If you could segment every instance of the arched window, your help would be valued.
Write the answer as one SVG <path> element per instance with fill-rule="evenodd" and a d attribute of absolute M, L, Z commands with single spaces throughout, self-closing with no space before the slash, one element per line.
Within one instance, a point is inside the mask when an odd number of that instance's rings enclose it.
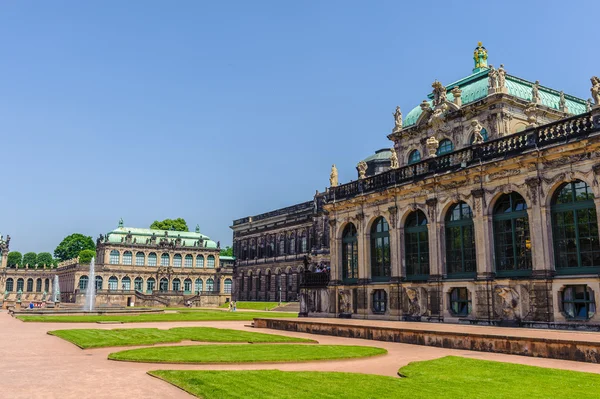
<path fill-rule="evenodd" d="M 147 293 L 151 293 L 154 291 L 155 287 L 155 279 L 152 277 L 151 277 L 147 279 Z"/>
<path fill-rule="evenodd" d="M 7 292 L 12 292 L 14 288 L 14 282 L 13 278 L 9 278 L 6 280 L 6 284 L 5 287 Z"/>
<path fill-rule="evenodd" d="M 439 155 L 438 156 L 446 154 L 451 152 L 455 149 L 454 148 L 452 141 L 448 139 L 444 139 L 439 142 L 438 150 L 437 148 L 436 155 Z"/>
<path fill-rule="evenodd" d="M 100 276 L 96 276 L 95 279 L 95 287 L 97 291 L 100 290 L 102 290 L 103 286 L 103 278 Z"/>
<path fill-rule="evenodd" d="M 282 237 L 279 242 L 279 254 L 277 255 L 285 255 L 285 239 Z"/>
<path fill-rule="evenodd" d="M 256 291 L 259 292 L 261 291 L 262 282 L 261 279 L 261 272 L 259 271 L 257 272 L 256 285 Z"/>
<path fill-rule="evenodd" d="M 168 291 L 169 287 L 169 283 L 167 278 L 161 278 L 160 280 L 159 289 L 161 292 Z"/>
<path fill-rule="evenodd" d="M 176 278 L 172 280 L 172 287 L 173 291 L 180 291 L 181 287 L 181 283 L 179 278 Z"/>
<path fill-rule="evenodd" d="M 211 278 L 210 277 L 207 281 L 207 290 L 208 292 L 212 292 L 214 288 L 214 280 Z"/>
<path fill-rule="evenodd" d="M 485 142 L 488 141 L 488 133 L 486 129 L 484 127 L 480 132 L 483 138 L 484 143 Z M 471 134 L 469 141 L 469 145 L 473 144 L 475 138 L 474 134 L 475 133 Z"/>
<path fill-rule="evenodd" d="M 34 284 L 34 282 L 32 278 L 29 278 L 27 281 L 27 292 L 33 292 Z"/>
<path fill-rule="evenodd" d="M 109 291 L 113 291 L 118 289 L 118 281 L 117 277 L 113 276 L 111 276 L 108 281 L 108 289 Z"/>
<path fill-rule="evenodd" d="M 40 278 L 39 277 L 36 281 L 36 292 L 41 292 L 42 290 L 42 279 Z"/>
<path fill-rule="evenodd" d="M 342 235 L 342 277 L 345 282 L 356 282 L 358 278 L 358 244 L 356 227 L 350 222 L 345 228 Z"/>
<path fill-rule="evenodd" d="M 173 260 L 173 266 L 176 267 L 181 267 L 182 265 L 182 255 L 180 254 L 175 254 Z"/>
<path fill-rule="evenodd" d="M 161 256 L 161 266 L 169 266 L 170 264 L 170 257 L 168 253 L 163 253 Z"/>
<path fill-rule="evenodd" d="M 127 291 L 131 290 L 131 281 L 130 277 L 126 276 L 127 277 L 123 277 L 121 281 L 121 285 L 123 290 Z"/>
<path fill-rule="evenodd" d="M 151 266 L 157 266 L 157 254 L 153 252 L 148 255 L 148 265 Z"/>
<path fill-rule="evenodd" d="M 289 240 L 289 251 L 288 253 L 293 255 L 294 254 L 296 253 L 295 245 L 296 243 L 295 239 L 292 235 Z"/>
<path fill-rule="evenodd" d="M 590 273 L 590 267 L 600 267 L 600 246 L 598 232 L 597 214 L 592 190 L 585 182 L 579 180 L 563 184 L 556 192 L 552 201 L 552 217 L 555 258 L 555 262 L 557 273 L 576 273 L 581 272 Z"/>
<path fill-rule="evenodd" d="M 405 224 L 405 254 L 407 278 L 415 280 L 427 279 L 429 274 L 429 261 L 428 232 L 427 219 L 425 215 L 422 211 L 418 210 L 411 213 L 408 217 Z"/>
<path fill-rule="evenodd" d="M 47 277 L 44 282 L 44 289 L 47 293 L 49 291 L 50 283 L 49 279 Z"/>
<path fill-rule="evenodd" d="M 514 192 L 500 196 L 495 206 L 493 219 L 495 262 L 497 275 L 519 275 L 528 274 L 531 270 L 532 266 L 531 255 L 531 245 L 527 209 L 527 205 L 522 196 Z"/>
<path fill-rule="evenodd" d="M 112 250 L 110 253 L 109 259 L 109 263 L 113 265 L 115 265 L 119 264 L 120 260 L 120 256 L 119 251 L 115 250 Z"/>
<path fill-rule="evenodd" d="M 82 291 L 87 289 L 88 284 L 89 280 L 88 276 L 84 275 L 85 276 L 81 276 L 79 280 L 79 289 L 82 290 Z"/>
<path fill-rule="evenodd" d="M 184 265 L 186 267 L 191 268 L 193 265 L 193 256 L 189 254 L 185 256 Z"/>
<path fill-rule="evenodd" d="M 198 294 L 203 291 L 203 282 L 199 277 L 195 282 L 195 290 L 196 294 Z"/>
<path fill-rule="evenodd" d="M 411 151 L 408 157 L 408 164 L 413 164 L 421 161 L 421 155 L 419 151 L 418 150 L 414 150 L 412 151 Z"/>
<path fill-rule="evenodd" d="M 207 258 L 207 268 L 214 268 L 215 266 L 215 257 L 213 255 L 209 255 Z"/>
<path fill-rule="evenodd" d="M 134 289 L 137 291 L 143 292 L 143 279 L 140 277 L 136 277 L 134 281 Z"/>
<path fill-rule="evenodd" d="M 24 280 L 23 278 L 19 278 L 17 281 L 17 292 L 19 291 L 23 292 L 24 288 Z"/>
<path fill-rule="evenodd" d="M 476 257 L 474 231 L 471 208 L 464 202 L 459 202 L 451 207 L 446 215 L 445 236 L 446 234 L 446 264 L 448 276 L 453 276 L 458 277 L 464 274 L 468 277 L 472 277 L 476 272 Z"/>
<path fill-rule="evenodd" d="M 204 256 L 202 255 L 198 255 L 196 258 L 196 267 L 199 267 L 204 268 Z"/>
<path fill-rule="evenodd" d="M 224 293 L 226 294 L 230 294 L 232 291 L 232 280 L 228 278 L 224 280 Z"/>
<path fill-rule="evenodd" d="M 136 266 L 144 266 L 145 262 L 145 254 L 142 252 L 137 252 L 136 255 Z"/>
<path fill-rule="evenodd" d="M 240 293 L 244 291 L 245 286 L 244 285 L 244 276 L 242 275 L 239 277 Z"/>
<path fill-rule="evenodd" d="M 274 238 L 275 240 L 274 236 L 270 242 L 269 241 L 268 248 L 268 252 L 269 252 L 268 256 L 271 257 L 275 256 L 275 245 Z"/>
<path fill-rule="evenodd" d="M 303 235 L 301 238 L 301 253 L 305 253 L 308 252 L 308 243 L 306 235 Z"/>
<path fill-rule="evenodd" d="M 265 292 L 270 292 L 271 290 L 271 272 L 269 269 L 266 273 L 265 290 Z"/>
<path fill-rule="evenodd" d="M 253 277 L 251 271 L 248 275 L 248 292 L 251 292 L 253 289 Z"/>
<path fill-rule="evenodd" d="M 390 244 L 389 225 L 385 218 L 379 217 L 373 222 L 370 233 L 371 265 L 371 276 L 373 281 L 385 281 L 389 280 L 391 271 L 390 248 Z"/>
<path fill-rule="evenodd" d="M 123 255 L 123 264 L 126 265 L 132 265 L 132 252 L 130 251 L 125 251 Z"/>
<path fill-rule="evenodd" d="M 186 278 L 184 281 L 184 293 L 188 294 L 191 293 L 192 289 L 192 281 L 190 278 Z"/>

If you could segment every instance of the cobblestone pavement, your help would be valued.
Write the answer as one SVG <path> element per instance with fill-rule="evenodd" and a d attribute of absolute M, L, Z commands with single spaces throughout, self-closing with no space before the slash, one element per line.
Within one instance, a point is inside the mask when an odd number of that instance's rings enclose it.
<path fill-rule="evenodd" d="M 248 326 L 249 322 L 192 322 L 115 324 L 71 323 L 25 323 L 11 317 L 4 311 L 0 311 L 0 353 L 1 357 L 0 398 L 143 398 L 147 397 L 162 398 L 191 398 L 188 394 L 166 383 L 147 375 L 145 371 L 159 369 L 216 369 L 220 370 L 247 369 L 309 370 L 357 372 L 395 376 L 399 368 L 413 361 L 428 360 L 451 355 L 532 365 L 600 373 L 600 365 L 558 360 L 447 349 L 367 340 L 305 334 L 263 329 L 256 330 Z M 322 344 L 360 345 L 381 347 L 389 350 L 387 355 L 364 359 L 277 364 L 183 365 L 169 365 L 117 362 L 107 360 L 107 354 L 118 349 L 112 348 L 103 348 L 83 350 L 59 338 L 45 334 L 50 330 L 72 328 L 96 328 L 101 329 L 153 327 L 165 329 L 181 326 L 209 326 L 311 338 Z M 598 338 L 600 334 L 573 333 L 573 340 L 578 334 Z M 460 326 L 444 325 L 444 328 L 459 328 Z"/>

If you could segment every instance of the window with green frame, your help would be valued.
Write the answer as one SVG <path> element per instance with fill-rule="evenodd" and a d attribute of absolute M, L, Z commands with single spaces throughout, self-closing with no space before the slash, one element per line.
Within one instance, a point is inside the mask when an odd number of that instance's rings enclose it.
<path fill-rule="evenodd" d="M 421 161 L 421 155 L 419 151 L 415 149 L 416 150 L 411 151 L 408 158 L 408 164 L 413 164 Z"/>
<path fill-rule="evenodd" d="M 573 285 L 571 286 L 566 286 L 562 293 L 562 309 L 568 319 L 582 319 L 586 320 L 592 317 L 595 313 L 595 304 L 594 293 L 592 289 L 586 285 Z"/>
<path fill-rule="evenodd" d="M 463 287 L 458 288 L 454 288 L 450 291 L 449 295 L 450 299 L 450 309 L 451 313 L 455 316 L 467 316 L 470 312 L 470 302 L 468 289 Z"/>
<path fill-rule="evenodd" d="M 474 232 L 474 228 L 471 208 L 464 202 L 460 202 L 451 207 L 446 215 L 445 231 L 446 239 L 446 265 L 447 273 L 448 277 L 474 275 L 476 272 L 476 256 Z"/>
<path fill-rule="evenodd" d="M 405 224 L 405 250 L 406 270 L 407 278 L 412 279 L 426 279 L 429 274 L 429 261 L 428 232 L 427 219 L 425 215 L 422 211 L 418 210 L 409 215 Z"/>
<path fill-rule="evenodd" d="M 499 198 L 494 208 L 493 221 L 495 263 L 497 275 L 525 275 L 530 273 L 532 268 L 531 251 L 531 243 L 527 211 L 527 205 L 522 196 L 514 192 L 503 195 Z"/>
<path fill-rule="evenodd" d="M 342 277 L 345 282 L 356 282 L 358 278 L 358 244 L 356 227 L 350 222 L 345 228 L 342 235 Z"/>
<path fill-rule="evenodd" d="M 570 273 L 589 273 L 591 267 L 600 268 L 600 245 L 598 231 L 597 215 L 593 192 L 587 183 L 578 180 L 569 183 L 565 183 L 557 190 L 552 202 L 552 213 L 553 239 L 555 255 L 555 263 L 557 272 L 561 274 Z"/>
<path fill-rule="evenodd" d="M 452 141 L 448 139 L 444 139 L 439 142 L 438 150 L 437 148 L 436 155 L 439 155 L 438 156 L 446 154 L 451 152 L 455 149 L 454 148 Z"/>
<path fill-rule="evenodd" d="M 390 248 L 390 243 L 389 226 L 385 218 L 379 217 L 373 222 L 370 233 L 371 249 L 371 278 L 375 281 L 384 281 L 389 280 L 391 271 Z"/>

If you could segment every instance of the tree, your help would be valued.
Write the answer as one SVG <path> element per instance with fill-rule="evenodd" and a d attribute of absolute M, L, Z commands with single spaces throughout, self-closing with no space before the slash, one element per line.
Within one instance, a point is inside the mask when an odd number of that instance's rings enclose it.
<path fill-rule="evenodd" d="M 93 240 L 91 236 L 85 236 L 79 233 L 74 233 L 64 238 L 60 244 L 56 248 L 54 252 L 54 257 L 61 261 L 65 261 L 71 259 L 76 258 L 82 250 L 88 249 L 95 250 L 95 245 Z"/>
<path fill-rule="evenodd" d="M 24 266 L 25 265 L 29 268 L 34 268 L 37 263 L 37 254 L 33 252 L 29 252 L 24 254 L 22 262 Z"/>
<path fill-rule="evenodd" d="M 10 267 L 16 267 L 17 264 L 21 268 L 23 267 L 22 260 L 22 255 L 20 252 L 16 251 L 12 251 L 8 253 L 7 260 L 7 266 Z"/>
<path fill-rule="evenodd" d="M 152 229 L 166 230 L 185 231 L 189 231 L 186 221 L 182 218 L 178 218 L 176 219 L 166 219 L 162 221 L 155 220 L 150 227 Z"/>
<path fill-rule="evenodd" d="M 227 245 L 225 249 L 221 249 L 220 254 L 220 256 L 228 256 L 233 257 L 233 248 L 228 246 Z"/>
<path fill-rule="evenodd" d="M 48 268 L 51 268 L 53 264 L 53 258 L 51 254 L 47 252 L 42 252 L 37 255 L 37 263 L 39 268 L 43 268 L 44 266 Z"/>
<path fill-rule="evenodd" d="M 83 250 L 79 253 L 79 264 L 89 264 L 91 263 L 91 259 L 96 256 L 96 254 L 95 250 L 87 249 Z"/>

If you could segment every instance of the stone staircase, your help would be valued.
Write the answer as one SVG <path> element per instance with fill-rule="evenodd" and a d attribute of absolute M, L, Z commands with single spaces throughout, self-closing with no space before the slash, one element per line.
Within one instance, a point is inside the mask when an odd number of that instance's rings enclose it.
<path fill-rule="evenodd" d="M 287 312 L 295 313 L 299 313 L 300 311 L 300 306 L 299 302 L 290 302 L 288 303 L 283 305 L 272 309 L 272 311 Z"/>

